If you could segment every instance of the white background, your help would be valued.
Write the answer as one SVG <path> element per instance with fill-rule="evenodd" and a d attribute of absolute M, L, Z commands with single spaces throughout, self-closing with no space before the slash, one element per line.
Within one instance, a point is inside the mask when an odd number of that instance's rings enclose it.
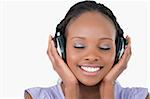
<path fill-rule="evenodd" d="M 54 35 L 56 26 L 65 15 L 69 8 L 78 1 L 50 1 L 46 0 L 44 1 L 40 0 L 36 1 L 35 0 L 29 1 L 22 0 L 10 1 L 0 1 L 0 99 L 14 99 L 18 98 L 19 99 L 23 98 L 24 90 L 27 88 L 40 86 L 43 87 L 47 87 L 56 84 L 58 77 L 55 71 L 54 71 L 46 53 L 47 49 L 48 38 L 49 34 Z M 145 87 L 150 89 L 150 62 L 147 60 L 150 59 L 150 51 L 149 53 L 150 47 L 150 36 L 148 26 L 150 26 L 149 21 L 150 23 L 149 17 L 148 2 L 144 1 L 122 1 L 124 2 L 118 1 L 99 1 L 103 3 L 111 9 L 117 17 L 118 21 L 124 30 L 125 34 L 130 36 L 132 39 L 132 56 L 127 69 L 122 73 L 118 79 L 123 87 Z"/>

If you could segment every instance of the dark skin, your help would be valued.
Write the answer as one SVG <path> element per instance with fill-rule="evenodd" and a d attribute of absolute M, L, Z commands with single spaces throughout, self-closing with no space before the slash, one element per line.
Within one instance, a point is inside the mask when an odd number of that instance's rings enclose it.
<path fill-rule="evenodd" d="M 24 93 L 24 98 L 27 99 L 32 99 L 32 96 L 27 92 Z"/>
<path fill-rule="evenodd" d="M 114 83 L 115 81 L 118 77 L 126 68 L 131 55 L 131 42 L 129 37 L 127 37 L 128 42 L 129 42 L 120 61 L 114 66 L 113 67 L 113 63 L 115 58 L 115 37 L 116 35 L 114 26 L 110 20 L 103 15 L 99 13 L 95 12 L 88 12 L 81 14 L 78 18 L 71 22 L 67 28 L 67 41 L 66 45 L 67 59 L 67 65 L 58 54 L 51 37 L 49 39 L 48 51 L 48 55 L 53 65 L 54 69 L 59 75 L 63 81 L 62 85 L 62 89 L 66 99 L 114 99 Z M 95 73 L 88 73 L 81 70 L 78 66 L 79 65 L 83 65 L 85 64 L 102 64 L 104 67 L 100 70 Z M 25 99 L 32 99 L 31 95 L 29 93 L 25 93 Z M 102 51 L 103 47 L 109 47 L 112 49 L 106 51 Z M 85 47 L 83 49 L 79 48 L 75 48 L 79 46 Z M 149 96 L 145 99 L 150 99 Z"/>
<path fill-rule="evenodd" d="M 67 61 L 68 65 L 75 76 L 75 79 L 77 79 L 81 82 L 79 85 L 79 90 L 81 94 L 78 96 L 82 99 L 83 97 L 87 97 L 90 99 L 92 99 L 93 96 L 97 97 L 99 99 L 100 97 L 100 87 L 99 89 L 101 79 L 106 75 L 111 68 L 114 61 L 115 55 L 115 39 L 116 33 L 115 35 L 115 30 L 111 22 L 110 22 L 104 17 L 96 14 L 90 13 L 87 13 L 80 15 L 77 19 L 71 22 L 67 28 L 67 46 L 66 51 L 68 52 L 67 55 Z M 103 70 L 98 72 L 97 75 L 93 76 L 85 75 L 80 70 L 76 64 L 82 65 L 83 64 L 100 64 L 105 65 L 105 66 Z M 109 51 L 105 53 L 101 50 L 98 48 L 104 46 L 111 46 L 112 50 Z M 79 45 L 84 47 L 86 48 L 81 49 L 72 47 L 75 46 L 73 45 L 77 46 Z M 90 92 L 88 93 L 87 94 L 87 89 Z M 105 55 L 105 57 L 102 56 Z M 102 61 L 103 59 L 103 63 Z"/>
<path fill-rule="evenodd" d="M 99 85 L 92 86 L 88 87 L 90 86 L 86 86 L 81 83 L 79 83 L 80 88 L 80 92 L 82 92 L 82 96 L 80 96 L 80 99 L 87 99 L 87 93 L 91 94 L 89 93 L 94 93 L 96 94 L 92 94 L 88 96 L 88 99 L 93 99 L 91 98 L 98 99 L 99 99 L 99 91 L 98 93 L 99 88 L 97 86 Z M 64 89 L 64 85 L 62 84 L 61 83 L 62 88 L 63 90 Z M 65 93 L 64 90 L 63 91 L 63 93 Z"/>

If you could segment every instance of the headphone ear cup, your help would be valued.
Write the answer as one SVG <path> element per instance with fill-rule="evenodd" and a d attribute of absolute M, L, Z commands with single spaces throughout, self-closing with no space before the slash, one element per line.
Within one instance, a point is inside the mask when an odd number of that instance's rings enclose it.
<path fill-rule="evenodd" d="M 65 62 L 66 58 L 65 49 L 65 43 L 66 45 L 65 40 L 65 39 L 63 35 L 59 32 L 58 31 L 55 35 L 54 40 L 55 44 L 55 48 L 56 47 L 59 54 L 63 59 Z"/>
<path fill-rule="evenodd" d="M 124 38 L 121 37 L 117 37 L 116 46 L 116 53 L 115 64 L 118 63 L 118 62 L 122 55 L 123 54 L 125 45 Z"/>

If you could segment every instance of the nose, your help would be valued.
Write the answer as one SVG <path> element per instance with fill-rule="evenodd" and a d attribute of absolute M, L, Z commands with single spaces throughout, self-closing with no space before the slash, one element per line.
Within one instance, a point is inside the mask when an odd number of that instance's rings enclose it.
<path fill-rule="evenodd" d="M 88 52 L 84 59 L 84 60 L 94 62 L 94 61 L 98 61 L 100 58 L 99 53 L 98 53 L 95 51 L 91 52 Z"/>

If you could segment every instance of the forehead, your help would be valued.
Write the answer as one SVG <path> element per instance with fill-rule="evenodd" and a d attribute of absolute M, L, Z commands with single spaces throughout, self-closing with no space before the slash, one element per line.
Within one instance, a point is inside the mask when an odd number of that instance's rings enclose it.
<path fill-rule="evenodd" d="M 97 37 L 102 36 L 106 36 L 110 37 L 115 38 L 116 34 L 116 30 L 114 25 L 113 23 L 109 18 L 102 14 L 98 12 L 87 12 L 83 13 L 75 19 L 70 21 L 66 29 L 67 35 L 67 36 L 71 37 L 69 36 L 76 36 L 80 35 L 79 36 L 91 34 L 93 36 Z"/>

